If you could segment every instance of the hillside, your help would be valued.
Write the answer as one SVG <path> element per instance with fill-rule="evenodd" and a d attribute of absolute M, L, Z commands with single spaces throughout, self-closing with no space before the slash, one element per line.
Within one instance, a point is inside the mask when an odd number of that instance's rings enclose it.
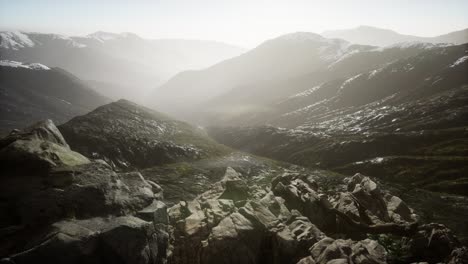
<path fill-rule="evenodd" d="M 125 100 L 120 100 L 110 104 L 104 105 L 85 115 L 76 117 L 64 124 L 58 127 L 72 148 L 89 157 L 104 159 L 117 169 L 143 168 L 170 163 L 186 161 L 192 161 L 217 156 L 228 153 L 229 149 L 211 140 L 202 129 L 192 126 L 187 123 L 175 120 L 161 113 Z"/>

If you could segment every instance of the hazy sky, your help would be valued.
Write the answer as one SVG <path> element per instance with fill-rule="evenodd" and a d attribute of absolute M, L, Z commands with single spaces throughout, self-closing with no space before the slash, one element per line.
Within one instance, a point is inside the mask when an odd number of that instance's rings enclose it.
<path fill-rule="evenodd" d="M 5 30 L 19 29 L 27 31 L 48 32 L 72 35 L 84 35 L 99 30 L 115 32 L 133 32 L 147 38 L 176 38 L 216 40 L 248 47 L 252 47 L 267 39 L 286 33 L 298 31 L 306 31 L 319 33 L 325 30 L 350 28 L 362 25 L 368 25 L 391 29 L 401 33 L 423 36 L 433 36 L 468 27 L 468 0 L 394 0 L 390 1 L 376 0 L 283 0 L 234 0 L 230 1 L 218 0 L 136 0 L 132 1 L 112 0 L 0 0 L 0 29 Z"/>

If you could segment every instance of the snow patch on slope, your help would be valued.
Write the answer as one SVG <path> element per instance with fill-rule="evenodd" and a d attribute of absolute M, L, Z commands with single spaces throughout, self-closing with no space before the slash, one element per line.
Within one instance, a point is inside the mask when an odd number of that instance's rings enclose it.
<path fill-rule="evenodd" d="M 464 56 L 460 58 L 451 65 L 449 66 L 452 68 L 453 68 L 459 65 L 468 60 L 468 55 Z"/>
<path fill-rule="evenodd" d="M 323 84 L 319 85 L 318 85 L 308 89 L 304 91 L 293 95 L 288 97 L 289 99 L 294 98 L 301 97 L 305 97 L 310 95 L 320 88 L 322 85 Z"/>
<path fill-rule="evenodd" d="M 344 81 L 342 85 L 340 87 L 338 91 L 339 91 L 343 90 L 346 86 L 347 85 L 362 75 L 362 73 L 360 74 L 358 74 Z"/>
<path fill-rule="evenodd" d="M 0 60 L 0 66 L 16 68 L 24 68 L 34 70 L 50 70 L 50 68 L 42 64 L 38 63 L 24 64 L 21 62 L 6 60 Z"/>
<path fill-rule="evenodd" d="M 427 50 L 435 48 L 438 48 L 451 46 L 454 44 L 444 43 L 440 43 L 436 44 L 432 43 L 417 41 L 412 41 L 408 42 L 402 42 L 394 44 L 389 45 L 384 47 L 380 47 L 373 50 L 374 51 L 382 51 L 390 49 L 397 49 L 395 48 L 402 49 L 415 48 Z"/>

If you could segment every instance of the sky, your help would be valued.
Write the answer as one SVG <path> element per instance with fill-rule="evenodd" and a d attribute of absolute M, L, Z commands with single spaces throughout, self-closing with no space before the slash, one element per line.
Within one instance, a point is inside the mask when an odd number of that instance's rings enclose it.
<path fill-rule="evenodd" d="M 172 38 L 214 40 L 251 48 L 266 40 L 288 33 L 300 31 L 320 33 L 326 30 L 343 29 L 366 25 L 391 29 L 403 34 L 423 36 L 435 36 L 468 27 L 468 0 L 394 0 L 390 1 L 374 0 L 233 0 L 135 0 L 131 1 L 115 0 L 0 0 L 0 30 L 15 30 L 72 35 L 85 35 L 99 30 L 113 32 L 132 32 L 146 38 Z"/>

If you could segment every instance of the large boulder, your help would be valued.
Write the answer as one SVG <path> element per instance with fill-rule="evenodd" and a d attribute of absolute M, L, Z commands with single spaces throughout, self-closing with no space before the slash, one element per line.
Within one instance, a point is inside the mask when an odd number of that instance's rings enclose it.
<path fill-rule="evenodd" d="M 351 177 L 345 178 L 344 181 L 346 188 L 346 192 L 339 192 L 330 199 L 330 203 L 338 210 L 354 221 L 360 223 L 371 226 L 391 223 L 398 224 L 409 224 L 418 222 L 418 218 L 414 212 L 400 198 L 380 189 L 378 184 L 368 177 L 358 173 Z M 350 232 L 354 229 L 341 220 L 340 224 L 342 228 Z M 357 234 L 363 230 L 356 230 Z"/>
<path fill-rule="evenodd" d="M 460 252 L 467 251 L 461 248 L 461 244 L 451 230 L 444 226 L 444 225 L 432 223 L 421 226 L 420 230 L 413 236 L 405 241 L 404 245 L 408 248 L 409 253 L 409 260 L 414 261 L 426 261 L 430 263 L 435 263 L 447 261 L 447 256 L 450 256 L 449 259 L 466 258 L 468 254 L 466 252 L 462 254 Z"/>
<path fill-rule="evenodd" d="M 114 215 L 123 215 L 135 213 L 149 205 L 153 202 L 154 196 L 151 185 L 144 180 L 142 176 L 137 172 L 125 173 L 116 173 L 107 164 L 99 162 L 93 162 L 87 164 L 71 167 L 53 170 L 45 179 L 49 184 L 48 188 L 36 191 L 19 199 L 17 207 L 22 224 L 27 224 L 50 223 L 66 217 L 75 217 L 80 219 L 97 216 Z"/>
<path fill-rule="evenodd" d="M 82 155 L 71 150 L 60 133 L 51 120 L 45 120 L 23 130 L 13 130 L 10 135 L 0 140 L 0 160 L 2 163 L 2 170 L 10 169 L 35 171 L 35 173 L 59 166 L 74 166 L 89 163 L 88 159 Z"/>
<path fill-rule="evenodd" d="M 44 121 L 22 131 L 14 131 L 0 142 L 1 177 L 0 192 L 0 258 L 6 257 L 4 262 L 22 263 L 164 263 L 167 255 L 168 239 L 166 206 L 156 199 L 162 197 L 162 190 L 157 184 L 145 180 L 139 172 L 115 172 L 106 162 L 99 160 L 91 160 L 76 152 L 72 151 L 55 126 L 51 121 Z M 137 215 L 148 220 L 133 217 Z"/>
<path fill-rule="evenodd" d="M 335 264 L 341 263 L 346 264 L 350 263 L 361 264 L 382 264 L 386 263 L 386 257 L 387 253 L 384 247 L 375 241 L 368 239 L 360 241 L 356 241 L 339 239 L 335 240 L 331 238 L 325 238 L 315 244 L 310 249 L 311 256 L 303 259 L 298 263 Z"/>
<path fill-rule="evenodd" d="M 134 264 L 162 263 L 166 256 L 165 250 L 161 251 L 160 243 L 167 243 L 167 237 L 160 238 L 160 235 L 151 222 L 147 222 L 135 217 L 127 216 L 114 218 L 94 218 L 83 220 L 68 220 L 55 223 L 39 236 L 33 238 L 24 251 L 12 255 L 5 260 L 16 264 L 29 263 L 122 263 Z"/>

